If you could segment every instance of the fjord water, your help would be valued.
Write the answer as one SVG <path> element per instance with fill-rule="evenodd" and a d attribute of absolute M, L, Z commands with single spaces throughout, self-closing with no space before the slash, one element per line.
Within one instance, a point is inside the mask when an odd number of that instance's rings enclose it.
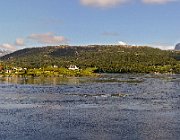
<path fill-rule="evenodd" d="M 82 77 L 78 78 L 72 77 L 66 78 L 60 77 L 38 78 L 2 77 L 0 79 L 0 140 L 6 140 L 72 140 L 144 140 L 180 140 L 180 75 L 173 75 L 161 74 L 157 75 L 145 74 L 104 74 L 98 77 Z"/>

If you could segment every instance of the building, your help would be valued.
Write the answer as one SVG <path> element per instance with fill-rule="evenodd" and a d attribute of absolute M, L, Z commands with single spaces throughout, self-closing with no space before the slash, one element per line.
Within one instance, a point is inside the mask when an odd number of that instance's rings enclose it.
<path fill-rule="evenodd" d="M 71 70 L 79 70 L 79 68 L 75 65 L 70 65 L 68 69 Z"/>

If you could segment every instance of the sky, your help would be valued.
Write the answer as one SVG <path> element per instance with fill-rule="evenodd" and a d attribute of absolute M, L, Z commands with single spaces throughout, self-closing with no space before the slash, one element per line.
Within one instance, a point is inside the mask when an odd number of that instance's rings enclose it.
<path fill-rule="evenodd" d="M 78 45 L 111 44 L 116 45 L 124 43 L 131 45 L 146 45 L 163 49 L 170 49 L 174 48 L 175 44 L 180 42 L 180 0 L 0 0 L 0 49 L 10 50 L 12 51 L 22 49 L 22 48 L 61 45 Z"/>

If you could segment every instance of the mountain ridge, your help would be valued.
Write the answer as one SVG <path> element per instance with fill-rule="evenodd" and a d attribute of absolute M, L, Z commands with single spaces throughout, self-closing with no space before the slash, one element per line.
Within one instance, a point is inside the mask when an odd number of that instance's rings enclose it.
<path fill-rule="evenodd" d="M 129 72 L 146 73 L 158 71 L 164 71 L 169 72 L 173 70 L 176 70 L 180 72 L 180 62 L 179 64 L 180 53 L 175 51 L 165 50 L 161 50 L 157 48 L 153 48 L 145 46 L 131 46 L 125 45 L 127 46 L 117 45 L 90 45 L 86 46 L 52 46 L 32 48 L 27 48 L 20 50 L 14 52 L 1 57 L 1 59 L 6 65 L 10 65 L 16 67 L 38 68 L 54 66 L 55 65 L 59 67 L 68 67 L 71 65 L 76 65 L 81 68 L 95 67 L 101 72 Z"/>
<path fill-rule="evenodd" d="M 180 50 L 180 43 L 178 43 L 177 45 L 176 43 L 175 50 Z"/>
<path fill-rule="evenodd" d="M 4 56 L 8 54 L 12 53 L 12 51 L 6 50 L 4 50 L 0 49 L 0 57 Z"/>

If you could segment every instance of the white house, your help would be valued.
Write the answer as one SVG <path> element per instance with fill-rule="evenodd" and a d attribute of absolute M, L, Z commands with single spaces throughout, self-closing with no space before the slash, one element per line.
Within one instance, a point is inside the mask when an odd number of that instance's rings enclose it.
<path fill-rule="evenodd" d="M 72 70 L 79 70 L 79 68 L 75 65 L 69 65 L 71 66 L 67 69 Z"/>

